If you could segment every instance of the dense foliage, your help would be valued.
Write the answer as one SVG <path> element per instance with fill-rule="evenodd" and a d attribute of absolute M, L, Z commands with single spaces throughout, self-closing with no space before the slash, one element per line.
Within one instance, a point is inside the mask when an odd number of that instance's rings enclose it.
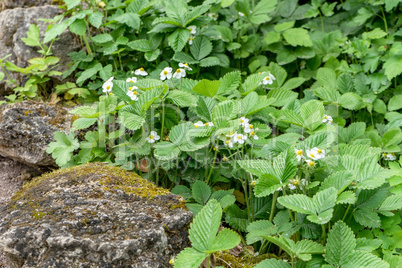
<path fill-rule="evenodd" d="M 159 185 L 169 188 L 186 199 L 188 208 L 197 216 L 189 232 L 193 246 L 180 253 L 174 267 L 198 267 L 205 258 L 217 251 L 229 249 L 239 243 L 238 237 L 227 228 L 217 234 L 219 223 L 237 231 L 243 244 L 252 245 L 255 254 L 274 253 L 279 259 L 266 259 L 256 267 L 401 267 L 402 160 L 399 156 L 402 142 L 402 90 L 400 74 L 402 70 L 401 13 L 400 0 L 340 1 L 312 0 L 302 4 L 295 0 L 208 0 L 204 1 L 166 0 L 109 0 L 65 0 L 65 12 L 51 21 L 42 42 L 37 27 L 32 26 L 25 40 L 26 45 L 41 47 L 43 58 L 37 58 L 24 70 L 2 60 L 0 64 L 4 71 L 19 71 L 31 76 L 25 87 L 17 87 L 14 94 L 8 97 L 11 102 L 37 97 L 55 100 L 55 95 L 63 98 L 67 104 L 86 104 L 73 109 L 75 133 L 58 132 L 48 149 L 60 167 L 77 165 L 92 161 L 101 161 L 133 170 Z M 59 61 L 51 55 L 51 44 L 67 28 L 79 37 L 85 49 L 70 54 L 72 65 L 62 78 L 72 76 L 77 80 L 57 86 L 55 92 L 45 91 L 48 78 L 60 74 L 49 69 Z"/>

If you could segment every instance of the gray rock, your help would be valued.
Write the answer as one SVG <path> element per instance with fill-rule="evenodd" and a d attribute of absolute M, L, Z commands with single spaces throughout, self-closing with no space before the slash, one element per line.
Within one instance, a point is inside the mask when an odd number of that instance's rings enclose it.
<path fill-rule="evenodd" d="M 76 268 L 87 267 L 133 267 L 144 268 L 169 267 L 169 260 L 189 244 L 187 228 L 192 218 L 192 213 L 183 209 L 184 201 L 181 197 L 171 194 L 167 190 L 159 188 L 136 175 L 123 169 L 98 163 L 60 170 L 38 178 L 24 187 L 24 189 L 16 194 L 8 205 L 0 208 L 0 249 L 6 253 L 7 262 L 10 267 L 72 267 Z"/>
<path fill-rule="evenodd" d="M 10 9 L 19 7 L 23 7 L 42 6 L 48 4 L 56 4 L 58 0 L 54 1 L 56 0 L 1 0 L 0 3 L 0 10 Z"/>
<path fill-rule="evenodd" d="M 43 38 L 47 25 L 37 19 L 43 18 L 52 18 L 61 13 L 63 11 L 55 6 L 46 5 L 41 7 L 19 8 L 9 9 L 5 10 L 0 13 L 0 58 L 3 58 L 7 55 L 12 55 L 7 60 L 22 68 L 28 67 L 28 60 L 32 58 L 42 56 L 36 52 L 37 48 L 26 46 L 20 38 L 27 37 L 26 32 L 28 31 L 30 24 L 34 24 L 39 25 L 42 39 Z M 52 46 L 53 55 L 60 58 L 59 66 L 55 70 L 63 72 L 68 69 L 69 58 L 67 54 L 77 50 L 80 46 L 75 41 L 73 34 L 67 30 L 66 30 Z M 12 86 L 7 85 L 3 80 L 0 84 L 0 96 L 4 95 L 11 92 Z M 19 73 L 10 73 L 12 79 L 16 79 L 19 85 L 24 85 L 26 78 L 25 76 Z"/>
<path fill-rule="evenodd" d="M 72 115 L 68 114 L 68 110 L 64 108 L 44 103 L 40 103 L 31 101 L 24 101 L 9 106 L 5 105 L 0 109 L 0 155 L 7 157 L 28 165 L 39 167 L 55 166 L 54 159 L 46 151 L 48 144 L 54 140 L 53 136 L 56 131 L 68 131 L 71 129 Z"/>

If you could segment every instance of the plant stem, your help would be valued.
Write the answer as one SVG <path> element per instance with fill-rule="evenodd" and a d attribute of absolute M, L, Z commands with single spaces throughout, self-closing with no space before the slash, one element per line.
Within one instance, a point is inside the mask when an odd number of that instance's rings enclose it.
<path fill-rule="evenodd" d="M 272 222 L 274 216 L 276 204 L 277 196 L 278 198 L 279 193 L 280 192 L 276 191 L 275 192 L 273 195 L 272 203 L 271 207 L 270 218 L 269 216 L 269 221 Z"/>
<path fill-rule="evenodd" d="M 164 100 L 162 97 L 162 117 L 161 128 L 161 132 L 160 137 L 161 135 L 161 141 L 163 141 L 164 135 L 164 128 L 165 112 Z"/>
<path fill-rule="evenodd" d="M 212 176 L 212 171 L 213 173 L 214 166 L 216 162 L 218 151 L 217 147 L 218 147 L 219 140 L 217 140 L 217 143 L 215 148 L 216 148 L 214 156 L 214 160 L 213 160 L 209 174 L 206 180 L 206 184 L 208 184 L 211 176 Z"/>
<path fill-rule="evenodd" d="M 342 221 L 344 221 L 351 206 L 351 204 L 349 204 L 342 219 Z"/>
<path fill-rule="evenodd" d="M 388 33 L 388 28 L 386 19 L 382 6 L 380 6 L 381 11 L 382 15 L 382 18 L 384 22 L 385 32 Z"/>

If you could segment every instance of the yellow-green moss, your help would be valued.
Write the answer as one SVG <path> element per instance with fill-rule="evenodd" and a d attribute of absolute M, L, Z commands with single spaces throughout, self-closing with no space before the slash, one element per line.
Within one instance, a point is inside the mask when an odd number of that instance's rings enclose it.
<path fill-rule="evenodd" d="M 40 219 L 46 215 L 48 214 L 44 212 L 32 212 L 31 216 L 37 219 Z"/>
<path fill-rule="evenodd" d="M 70 175 L 69 182 L 71 184 L 76 184 L 92 175 L 99 175 L 100 177 L 96 179 L 103 185 L 104 190 L 118 189 L 123 191 L 129 195 L 134 195 L 147 198 L 154 198 L 155 196 L 166 195 L 170 193 L 168 190 L 158 187 L 137 175 L 136 173 L 128 171 L 118 167 L 110 166 L 104 163 L 90 163 L 80 166 L 57 170 L 43 175 L 34 179 L 30 182 L 24 185 L 22 189 L 13 196 L 12 200 L 15 201 L 25 198 L 31 199 L 33 196 L 39 197 L 41 192 L 46 192 L 47 190 L 51 190 L 51 183 L 48 183 L 49 180 L 55 180 L 63 178 L 67 175 Z"/>
<path fill-rule="evenodd" d="M 254 267 L 260 262 L 266 259 L 270 258 L 281 259 L 276 256 L 277 255 L 271 254 L 269 253 L 256 256 L 253 255 L 248 253 L 242 254 L 241 253 L 242 256 L 237 257 L 233 255 L 232 255 L 227 251 L 223 252 L 219 252 L 215 253 L 216 260 L 216 264 L 219 266 L 227 267 L 229 263 L 231 268 L 250 268 Z"/>

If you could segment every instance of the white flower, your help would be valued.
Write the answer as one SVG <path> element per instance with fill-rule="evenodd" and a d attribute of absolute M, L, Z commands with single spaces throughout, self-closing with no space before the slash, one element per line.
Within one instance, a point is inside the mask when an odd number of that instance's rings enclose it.
<path fill-rule="evenodd" d="M 242 134 L 238 134 L 233 136 L 233 140 L 236 144 L 237 141 L 239 144 L 244 144 L 245 140 L 247 140 L 247 136 Z"/>
<path fill-rule="evenodd" d="M 268 75 L 269 76 L 264 77 L 262 83 L 262 84 L 266 85 L 269 84 L 273 84 L 273 80 L 277 80 L 276 79 L 270 72 Z"/>
<path fill-rule="evenodd" d="M 258 140 L 259 138 L 253 130 L 252 132 L 251 130 L 250 135 L 254 140 Z"/>
<path fill-rule="evenodd" d="M 135 71 L 135 75 L 147 76 L 148 74 L 144 69 L 142 66 L 141 68 L 140 68 L 136 70 Z"/>
<path fill-rule="evenodd" d="M 244 117 L 241 117 L 240 120 L 240 126 L 241 124 L 244 128 L 246 124 L 248 124 L 249 121 L 250 120 Z"/>
<path fill-rule="evenodd" d="M 318 160 L 325 157 L 325 151 L 317 148 L 318 147 L 314 147 L 314 148 L 310 150 L 306 150 L 307 156 L 312 159 L 314 160 Z"/>
<path fill-rule="evenodd" d="M 191 34 L 196 34 L 196 28 L 198 28 L 194 25 L 190 26 L 186 28 L 190 31 Z"/>
<path fill-rule="evenodd" d="M 138 87 L 134 86 L 132 87 L 130 87 L 128 92 L 127 93 L 127 94 L 132 100 L 137 101 L 138 101 L 138 90 L 137 92 Z"/>
<path fill-rule="evenodd" d="M 207 126 L 213 126 L 215 125 L 211 122 L 208 122 L 203 125 Z"/>
<path fill-rule="evenodd" d="M 322 123 L 328 123 L 326 124 L 331 125 L 333 122 L 333 118 L 331 116 L 327 115 L 324 114 L 324 120 L 323 118 Z"/>
<path fill-rule="evenodd" d="M 307 163 L 309 167 L 314 167 L 316 164 L 314 161 L 310 160 L 306 160 Z"/>
<path fill-rule="evenodd" d="M 194 38 L 195 40 L 195 36 L 190 36 L 188 41 L 189 45 L 192 45 L 193 43 Z"/>
<path fill-rule="evenodd" d="M 296 156 L 298 161 L 302 161 L 300 160 L 302 159 L 304 154 L 303 150 L 295 149 Z"/>
<path fill-rule="evenodd" d="M 155 143 L 155 141 L 160 140 L 160 136 L 156 133 L 158 132 L 152 131 L 151 130 L 149 137 L 146 138 L 146 140 L 150 143 Z"/>
<path fill-rule="evenodd" d="M 114 78 L 115 77 L 112 77 L 110 78 L 103 84 L 102 89 L 103 87 L 103 92 L 106 93 L 110 93 L 112 90 L 113 86 L 113 82 L 112 82 Z"/>
<path fill-rule="evenodd" d="M 189 67 L 188 63 L 179 63 L 179 67 L 184 68 L 190 71 L 192 71 L 192 69 L 193 68 Z"/>
<path fill-rule="evenodd" d="M 238 12 L 238 15 L 242 17 L 246 16 L 245 15 L 244 13 L 240 12 Z"/>
<path fill-rule="evenodd" d="M 251 133 L 253 130 L 253 125 L 248 123 L 247 122 L 244 126 L 244 132 L 247 133 Z"/>
<path fill-rule="evenodd" d="M 225 145 L 229 147 L 229 148 L 233 148 L 234 143 L 233 142 L 230 138 L 229 140 L 227 140 L 225 141 Z"/>
<path fill-rule="evenodd" d="M 170 67 L 165 67 L 160 74 L 160 78 L 161 80 L 170 79 L 172 78 L 172 70 L 174 70 Z"/>
<path fill-rule="evenodd" d="M 135 77 L 131 77 L 133 78 L 128 78 L 127 77 L 126 82 L 132 83 L 136 83 L 137 82 L 137 78 Z"/>
<path fill-rule="evenodd" d="M 214 13 L 208 13 L 208 16 L 212 18 L 212 19 L 216 21 L 218 18 L 218 14 Z"/>
<path fill-rule="evenodd" d="M 384 153 L 383 155 L 385 159 L 385 160 L 390 161 L 395 161 L 396 159 L 396 155 L 393 153 L 387 153 L 389 154 Z"/>
<path fill-rule="evenodd" d="M 298 186 L 300 190 L 303 190 L 303 187 L 307 186 L 307 183 L 305 179 L 300 180 L 300 179 L 297 175 L 295 179 L 290 179 L 289 182 L 288 186 L 290 190 L 295 190 Z"/>
<path fill-rule="evenodd" d="M 194 123 L 194 126 L 197 128 L 201 126 L 204 126 L 204 123 L 201 121 L 197 121 L 199 122 Z"/>
<path fill-rule="evenodd" d="M 186 75 L 186 73 L 184 69 L 178 68 L 180 69 L 177 69 L 175 73 L 173 75 L 174 78 L 180 79 L 185 77 Z"/>

